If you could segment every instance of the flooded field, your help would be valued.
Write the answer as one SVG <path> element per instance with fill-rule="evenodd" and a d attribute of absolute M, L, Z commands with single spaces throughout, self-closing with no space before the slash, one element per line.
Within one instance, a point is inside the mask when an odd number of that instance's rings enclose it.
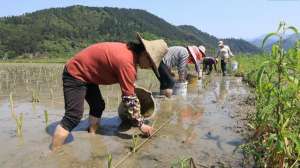
<path fill-rule="evenodd" d="M 64 107 L 61 76 L 63 64 L 0 64 L 0 126 L 1 130 L 0 137 L 0 167 L 81 167 L 107 167 L 107 155 L 112 154 L 112 165 L 120 167 L 170 167 L 185 158 L 193 158 L 196 167 L 247 167 L 248 164 L 243 162 L 243 155 L 237 147 L 244 142 L 242 135 L 244 120 L 249 111 L 253 110 L 253 106 L 248 103 L 250 92 L 247 86 L 238 78 L 228 76 L 222 77 L 216 74 L 203 80 L 201 85 L 188 85 L 188 91 L 187 96 L 175 96 L 170 99 L 156 97 L 157 110 L 155 117 L 149 121 L 156 129 L 162 128 L 135 153 L 130 154 L 132 146 L 132 135 L 140 132 L 134 128 L 126 131 L 120 131 L 118 127 L 120 122 L 116 112 L 120 99 L 120 90 L 118 85 L 106 86 L 99 86 L 107 105 L 100 124 L 101 128 L 96 135 L 92 136 L 85 131 L 87 127 L 88 105 L 85 105 L 85 112 L 82 121 L 68 138 L 65 147 L 56 153 L 50 153 L 49 148 L 51 137 L 55 127 L 60 120 L 64 113 Z M 137 84 L 154 92 L 158 92 L 159 85 L 151 71 L 139 71 Z M 138 136 L 137 143 L 141 145 L 146 139 Z M 20 125 L 21 120 L 21 134 L 17 134 L 17 125 Z"/>

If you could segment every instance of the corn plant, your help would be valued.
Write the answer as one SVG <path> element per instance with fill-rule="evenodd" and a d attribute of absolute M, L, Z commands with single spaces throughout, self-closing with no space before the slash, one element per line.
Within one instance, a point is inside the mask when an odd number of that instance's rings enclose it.
<path fill-rule="evenodd" d="M 300 43 L 298 42 L 295 47 L 287 51 L 283 50 L 283 38 L 287 30 L 291 30 L 298 34 L 298 30 L 294 27 L 290 26 L 288 27 L 285 22 L 281 22 L 276 32 L 270 33 L 263 39 L 263 45 L 270 36 L 278 36 L 280 41 L 272 46 L 272 51 L 268 60 L 262 63 L 257 73 L 256 82 L 256 112 L 252 119 L 251 126 L 254 130 L 254 134 L 250 142 L 245 147 L 249 153 L 253 154 L 255 160 L 258 167 L 299 167 L 300 153 L 300 87 L 299 78 L 300 80 Z"/>

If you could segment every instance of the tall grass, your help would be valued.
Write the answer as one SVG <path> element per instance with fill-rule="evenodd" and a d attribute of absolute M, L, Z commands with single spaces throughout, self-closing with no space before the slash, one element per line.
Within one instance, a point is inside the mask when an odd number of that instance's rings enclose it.
<path fill-rule="evenodd" d="M 282 46 L 284 36 L 287 30 L 291 30 L 298 34 L 297 28 L 289 27 L 283 21 L 279 26 L 277 31 L 267 35 L 263 41 L 263 45 L 270 36 L 279 36 L 279 42 L 273 45 L 271 53 L 268 58 L 254 71 L 256 75 L 255 83 L 256 87 L 256 113 L 252 116 L 250 126 L 253 128 L 254 132 L 253 136 L 248 144 L 244 146 L 245 150 L 254 156 L 257 167 L 278 167 L 282 168 L 289 167 L 299 167 L 300 153 L 300 85 L 299 81 L 300 77 L 300 43 L 298 42 L 295 47 L 286 52 Z"/>

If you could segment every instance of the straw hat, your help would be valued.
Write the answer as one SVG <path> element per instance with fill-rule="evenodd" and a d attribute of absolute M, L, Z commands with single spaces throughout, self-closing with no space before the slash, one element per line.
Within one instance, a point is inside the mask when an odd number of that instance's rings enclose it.
<path fill-rule="evenodd" d="M 163 39 L 155 40 L 151 40 L 151 41 L 143 39 L 139 33 L 137 31 L 137 39 L 143 44 L 148 55 L 152 63 L 152 68 L 156 76 L 159 77 L 158 68 L 161 61 L 163 57 L 166 53 L 168 48 L 167 44 Z"/>
<path fill-rule="evenodd" d="M 206 48 L 202 45 L 201 45 L 198 47 L 201 52 L 205 55 Z"/>
<path fill-rule="evenodd" d="M 224 42 L 223 41 L 219 41 L 218 44 L 219 48 L 220 47 L 224 45 Z"/>

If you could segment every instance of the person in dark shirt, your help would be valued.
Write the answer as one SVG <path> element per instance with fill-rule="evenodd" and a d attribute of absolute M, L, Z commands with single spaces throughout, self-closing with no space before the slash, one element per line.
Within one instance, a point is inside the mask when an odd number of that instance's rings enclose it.
<path fill-rule="evenodd" d="M 216 72 L 217 68 L 216 66 L 218 61 L 216 58 L 212 57 L 204 57 L 203 62 L 203 72 L 206 72 L 207 76 L 208 75 L 212 72 L 213 68 L 214 68 Z"/>

